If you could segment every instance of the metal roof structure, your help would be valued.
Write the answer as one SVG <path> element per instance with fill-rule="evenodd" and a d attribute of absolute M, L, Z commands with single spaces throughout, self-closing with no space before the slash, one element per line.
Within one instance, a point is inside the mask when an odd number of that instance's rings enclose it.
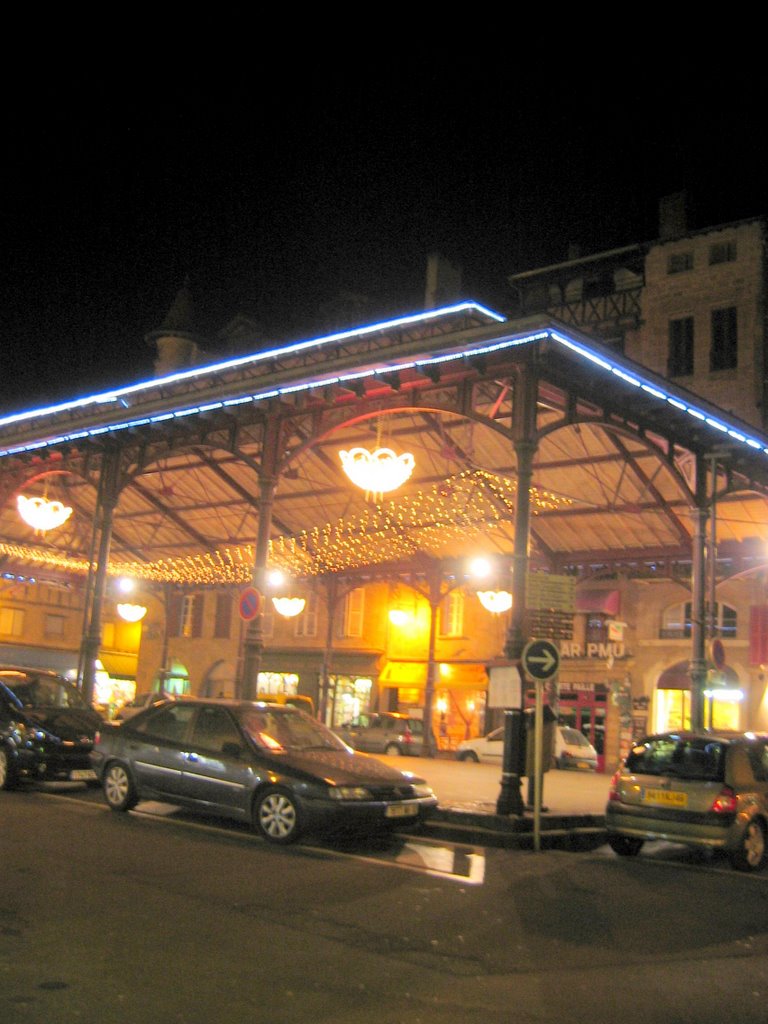
<path fill-rule="evenodd" d="M 531 496 L 531 565 L 582 576 L 607 571 L 665 574 L 690 562 L 693 506 L 715 498 L 718 554 L 734 571 L 763 556 L 768 538 L 768 438 L 739 420 L 568 326 L 543 318 L 512 321 L 472 301 L 322 337 L 285 345 L 41 409 L 0 417 L 0 569 L 42 573 L 85 573 L 93 562 L 94 524 L 107 463 L 116 475 L 109 572 L 192 586 L 249 581 L 264 486 L 272 487 L 269 561 L 299 577 L 408 570 L 421 558 L 449 561 L 480 553 L 508 557 L 513 549 L 519 442 L 523 435 L 535 444 Z M 398 491 L 377 501 L 352 484 L 341 468 L 339 450 L 383 445 L 415 455 L 415 471 Z M 17 494 L 48 495 L 74 508 L 64 526 L 38 536 L 17 515 Z M 524 393 L 533 394 L 535 416 L 521 424 Z"/>

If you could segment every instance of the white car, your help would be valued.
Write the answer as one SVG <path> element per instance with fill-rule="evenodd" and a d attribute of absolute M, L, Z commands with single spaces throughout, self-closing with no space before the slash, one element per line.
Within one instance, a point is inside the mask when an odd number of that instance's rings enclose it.
<path fill-rule="evenodd" d="M 581 732 L 568 726 L 557 726 L 555 733 L 553 763 L 555 767 L 588 770 L 597 770 L 597 752 Z M 460 742 L 455 755 L 458 760 L 502 765 L 504 743 L 504 727 L 499 727 L 485 736 Z"/>

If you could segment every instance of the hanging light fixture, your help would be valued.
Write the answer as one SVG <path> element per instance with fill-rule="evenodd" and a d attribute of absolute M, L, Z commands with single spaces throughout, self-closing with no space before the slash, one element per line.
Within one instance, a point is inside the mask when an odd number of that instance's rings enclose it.
<path fill-rule="evenodd" d="M 485 609 L 495 614 L 499 614 L 509 610 L 512 606 L 512 594 L 506 591 L 477 591 L 478 598 Z"/>
<path fill-rule="evenodd" d="M 376 495 L 394 490 L 401 486 L 411 475 L 415 466 L 414 456 L 407 452 L 398 455 L 390 448 L 380 447 L 372 451 L 362 447 L 356 447 L 339 453 L 343 469 L 352 482 L 368 493 Z"/>
<path fill-rule="evenodd" d="M 294 597 L 273 597 L 272 602 L 277 612 L 285 618 L 291 618 L 296 616 L 301 613 L 304 609 L 306 602 L 304 598 Z"/>
<path fill-rule="evenodd" d="M 57 528 L 65 523 L 72 513 L 73 509 L 56 500 L 50 500 L 45 497 L 28 497 L 20 493 L 17 497 L 17 507 L 20 515 L 27 524 L 37 531 L 42 532 Z"/>
<path fill-rule="evenodd" d="M 147 608 L 141 605 L 126 603 L 119 603 L 117 606 L 118 613 L 123 620 L 128 622 L 135 623 L 141 621 L 147 613 Z"/>

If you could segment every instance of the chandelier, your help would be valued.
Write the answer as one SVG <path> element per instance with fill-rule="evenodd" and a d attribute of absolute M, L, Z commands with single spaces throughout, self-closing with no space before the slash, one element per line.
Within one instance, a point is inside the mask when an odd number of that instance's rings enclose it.
<path fill-rule="evenodd" d="M 304 598 L 292 597 L 273 597 L 272 602 L 277 612 L 285 618 L 291 618 L 296 616 L 302 612 L 306 603 Z"/>
<path fill-rule="evenodd" d="M 124 621 L 134 623 L 141 621 L 146 614 L 147 608 L 141 605 L 126 603 L 119 603 L 117 606 L 118 613 Z"/>
<path fill-rule="evenodd" d="M 42 532 L 57 528 L 65 523 L 72 513 L 73 509 L 56 500 L 52 501 L 44 497 L 28 497 L 20 493 L 17 497 L 17 507 L 20 515 L 27 524 L 37 531 Z"/>
<path fill-rule="evenodd" d="M 506 591 L 501 590 L 499 591 L 478 591 L 477 596 L 484 608 L 490 612 L 497 614 L 504 612 L 510 609 L 512 605 L 512 594 Z"/>
<path fill-rule="evenodd" d="M 368 493 L 376 495 L 394 490 L 401 486 L 411 475 L 415 466 L 414 456 L 407 452 L 398 456 L 391 448 L 381 447 L 371 451 L 362 447 L 356 447 L 346 451 L 339 451 L 343 469 L 352 482 Z"/>

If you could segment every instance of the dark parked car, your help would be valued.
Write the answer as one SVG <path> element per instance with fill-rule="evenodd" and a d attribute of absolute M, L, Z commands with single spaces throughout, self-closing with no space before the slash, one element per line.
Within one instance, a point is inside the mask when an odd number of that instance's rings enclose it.
<path fill-rule="evenodd" d="M 346 828 L 367 831 L 400 828 L 419 823 L 438 803 L 428 785 L 420 777 L 395 770 L 372 757 L 354 752 L 329 729 L 300 710 L 284 705 L 221 699 L 187 698 L 153 705 L 123 723 L 106 723 L 97 734 L 92 759 L 109 806 L 116 811 L 127 811 L 143 799 L 155 799 L 252 824 L 268 841 L 283 844 L 295 841 L 305 832 Z"/>
<path fill-rule="evenodd" d="M 756 871 L 764 867 L 768 853 L 768 737 L 753 734 L 669 732 L 647 737 L 634 745 L 611 781 L 606 813 L 609 846 L 621 856 L 637 855 L 646 840 L 663 840 L 692 847 L 724 850 L 737 870 Z"/>
<path fill-rule="evenodd" d="M 60 780 L 96 781 L 90 759 L 95 733 L 103 719 L 86 703 L 77 687 L 54 672 L 27 668 L 3 667 L 0 671 L 0 789 L 11 789 L 24 778 L 43 781 Z"/>
<path fill-rule="evenodd" d="M 397 755 L 409 755 L 418 756 L 423 754 L 424 729 L 422 719 L 412 717 L 406 714 L 391 712 L 381 712 L 360 715 L 340 726 L 336 731 L 342 739 L 356 750 L 373 753 L 381 753 L 392 756 Z"/>

